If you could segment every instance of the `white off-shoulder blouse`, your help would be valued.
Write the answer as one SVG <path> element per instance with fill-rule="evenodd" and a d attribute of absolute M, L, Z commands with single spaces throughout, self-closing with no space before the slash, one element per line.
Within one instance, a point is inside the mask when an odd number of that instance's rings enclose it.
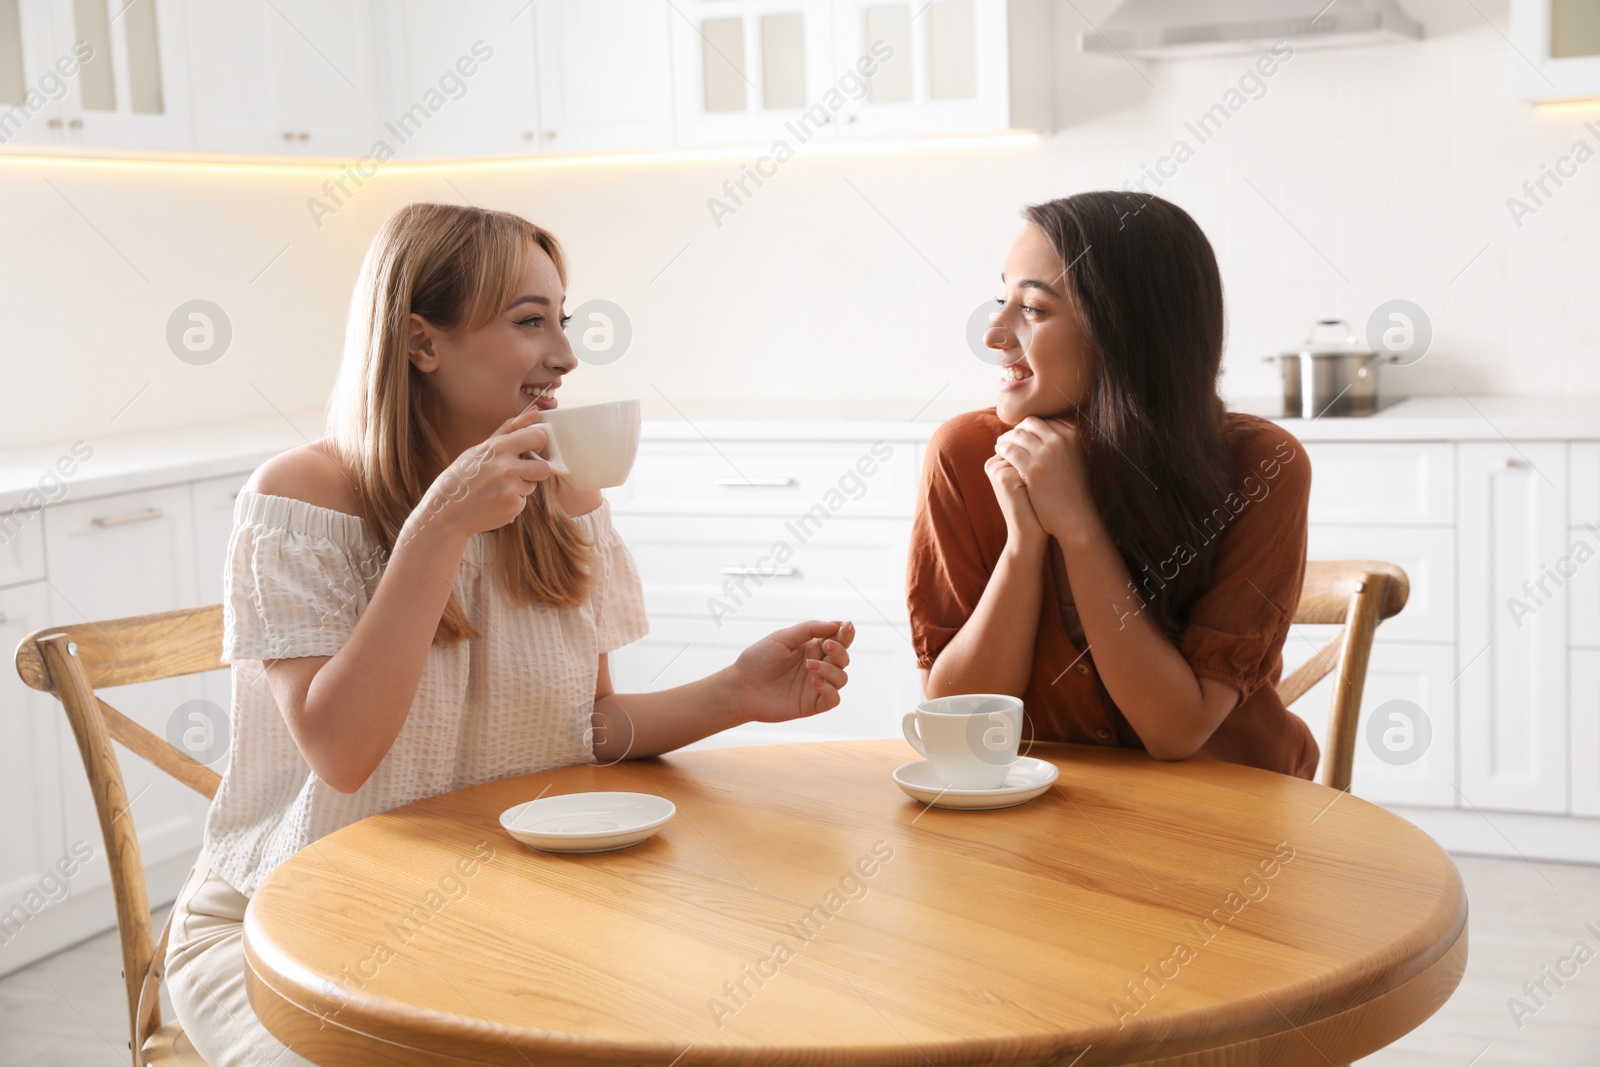
<path fill-rule="evenodd" d="M 348 637 L 382 577 L 383 557 L 361 518 L 293 499 L 245 490 L 237 497 L 225 579 L 223 656 L 233 669 L 230 761 L 207 815 L 203 844 L 212 867 L 245 896 L 252 896 L 275 866 L 316 839 L 357 820 L 422 798 L 496 779 L 594 760 L 588 737 L 600 656 L 648 633 L 640 579 L 632 555 L 610 522 L 609 500 L 574 520 L 596 547 L 598 572 L 590 599 L 573 608 L 518 604 L 502 593 L 493 569 L 489 534 L 472 536 L 455 581 L 455 595 L 481 637 L 431 648 L 408 717 L 389 751 L 360 790 L 341 794 L 316 776 L 295 746 L 266 678 L 261 660 L 333 655 Z"/>

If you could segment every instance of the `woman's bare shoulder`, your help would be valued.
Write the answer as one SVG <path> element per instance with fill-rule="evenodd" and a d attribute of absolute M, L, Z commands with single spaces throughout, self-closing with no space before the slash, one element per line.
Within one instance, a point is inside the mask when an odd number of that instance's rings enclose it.
<path fill-rule="evenodd" d="M 290 450 L 269 459 L 255 470 L 244 488 L 258 493 L 297 499 L 313 505 L 353 515 L 360 513 L 354 482 L 339 459 L 330 439 L 325 438 Z"/>

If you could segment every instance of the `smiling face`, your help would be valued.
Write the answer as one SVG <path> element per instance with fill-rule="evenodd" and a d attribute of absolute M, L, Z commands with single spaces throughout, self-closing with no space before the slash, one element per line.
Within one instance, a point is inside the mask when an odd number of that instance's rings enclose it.
<path fill-rule="evenodd" d="M 1012 427 L 1029 415 L 1066 418 L 1076 423 L 1078 408 L 1087 402 L 1093 378 L 1095 351 L 1069 299 L 1063 263 L 1043 231 L 1029 223 L 1011 248 L 1001 275 L 1005 295 L 997 301 L 998 310 L 984 342 L 999 357 L 1001 378 L 996 405 L 999 418 Z"/>
<path fill-rule="evenodd" d="M 557 407 L 554 391 L 577 363 L 564 329 L 564 289 L 552 258 L 538 245 L 531 245 L 522 277 L 511 299 L 486 326 L 476 329 L 442 330 L 413 312 L 407 336 L 407 355 L 435 396 L 440 425 L 436 427 L 452 458 L 481 441 L 533 403 L 543 412 Z"/>

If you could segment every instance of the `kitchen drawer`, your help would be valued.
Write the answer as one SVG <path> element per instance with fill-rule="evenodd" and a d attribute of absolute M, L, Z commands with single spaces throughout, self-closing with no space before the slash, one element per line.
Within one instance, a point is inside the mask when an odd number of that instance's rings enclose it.
<path fill-rule="evenodd" d="M 30 512 L 19 504 L 15 511 L 0 508 L 0 587 L 42 580 L 46 576 L 42 510 Z"/>
<path fill-rule="evenodd" d="M 832 518 L 820 524 L 796 517 L 618 516 L 613 521 L 638 563 L 649 613 L 723 620 L 732 616 L 773 619 L 806 617 L 903 620 L 906 613 L 904 586 L 910 520 Z"/>
<path fill-rule="evenodd" d="M 921 449 L 910 443 L 881 441 L 777 442 L 739 441 L 696 442 L 644 441 L 626 485 L 606 491 L 614 513 L 780 515 L 795 518 L 807 513 L 822 519 L 838 516 L 912 516 L 915 503 Z"/>
<path fill-rule="evenodd" d="M 782 723 L 750 723 L 716 735 L 695 747 L 901 736 L 901 717 L 923 699 L 914 654 L 903 629 L 875 620 L 857 619 L 857 635 L 850 648 L 851 663 L 839 706 L 818 715 Z M 770 621 L 741 618 L 719 627 L 704 617 L 689 619 L 653 618 L 651 634 L 610 654 L 609 662 L 614 687 L 618 693 L 655 691 L 684 684 L 728 667 L 746 647 L 781 627 Z M 916 758 L 908 749 L 906 760 Z"/>
<path fill-rule="evenodd" d="M 1456 649 L 1450 644 L 1397 641 L 1381 627 L 1372 649 L 1364 686 L 1352 771 L 1352 792 L 1365 800 L 1381 803 L 1455 808 L 1457 706 L 1455 701 Z M 1406 700 L 1421 710 L 1428 723 L 1427 744 L 1410 763 L 1395 762 L 1412 754 L 1405 751 L 1381 759 L 1368 733 L 1374 712 L 1390 700 Z M 1336 675 L 1329 674 L 1290 707 L 1311 729 L 1327 761 L 1326 728 Z M 1339 631 L 1333 626 L 1293 626 L 1283 649 L 1283 678 L 1288 676 Z M 1391 736 L 1419 746 L 1422 736 L 1413 714 L 1406 714 L 1407 723 L 1387 714 L 1378 729 L 1380 746 L 1385 728 L 1411 729 Z"/>
<path fill-rule="evenodd" d="M 1345 443 L 1312 442 L 1304 445 L 1312 464 L 1313 475 L 1308 517 L 1313 524 L 1370 524 L 1449 525 L 1455 523 L 1455 445 L 1441 442 L 1401 442 Z"/>
<path fill-rule="evenodd" d="M 1308 560 L 1344 560 L 1367 559 L 1395 563 L 1406 572 L 1410 586 L 1408 602 L 1398 615 L 1379 624 L 1378 635 L 1392 639 L 1453 642 L 1457 639 L 1456 624 L 1457 590 L 1455 532 L 1452 528 L 1363 526 L 1312 526 L 1308 531 Z"/>

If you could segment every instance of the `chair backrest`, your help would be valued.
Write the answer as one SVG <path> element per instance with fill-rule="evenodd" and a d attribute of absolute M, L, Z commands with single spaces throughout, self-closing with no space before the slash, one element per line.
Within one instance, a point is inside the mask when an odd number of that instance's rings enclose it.
<path fill-rule="evenodd" d="M 1374 632 L 1380 622 L 1399 613 L 1408 601 L 1409 581 L 1403 569 L 1392 563 L 1368 560 L 1308 561 L 1299 604 L 1293 620 L 1294 624 L 1341 624 L 1342 630 L 1276 688 L 1285 705 L 1292 704 L 1330 672 L 1337 672 L 1324 745 L 1322 784 L 1341 790 L 1349 790 L 1363 690 Z"/>
<path fill-rule="evenodd" d="M 29 687 L 51 693 L 61 701 L 76 738 L 95 802 L 109 864 L 122 950 L 134 1067 L 143 1067 L 145 1041 L 161 1024 L 159 990 L 171 917 L 155 940 L 143 868 L 132 818 L 122 818 L 130 806 L 113 739 L 206 797 L 214 798 L 221 776 L 100 699 L 95 690 L 225 668 L 221 661 L 223 610 L 218 605 L 37 630 L 23 639 L 16 652 L 17 672 Z"/>

